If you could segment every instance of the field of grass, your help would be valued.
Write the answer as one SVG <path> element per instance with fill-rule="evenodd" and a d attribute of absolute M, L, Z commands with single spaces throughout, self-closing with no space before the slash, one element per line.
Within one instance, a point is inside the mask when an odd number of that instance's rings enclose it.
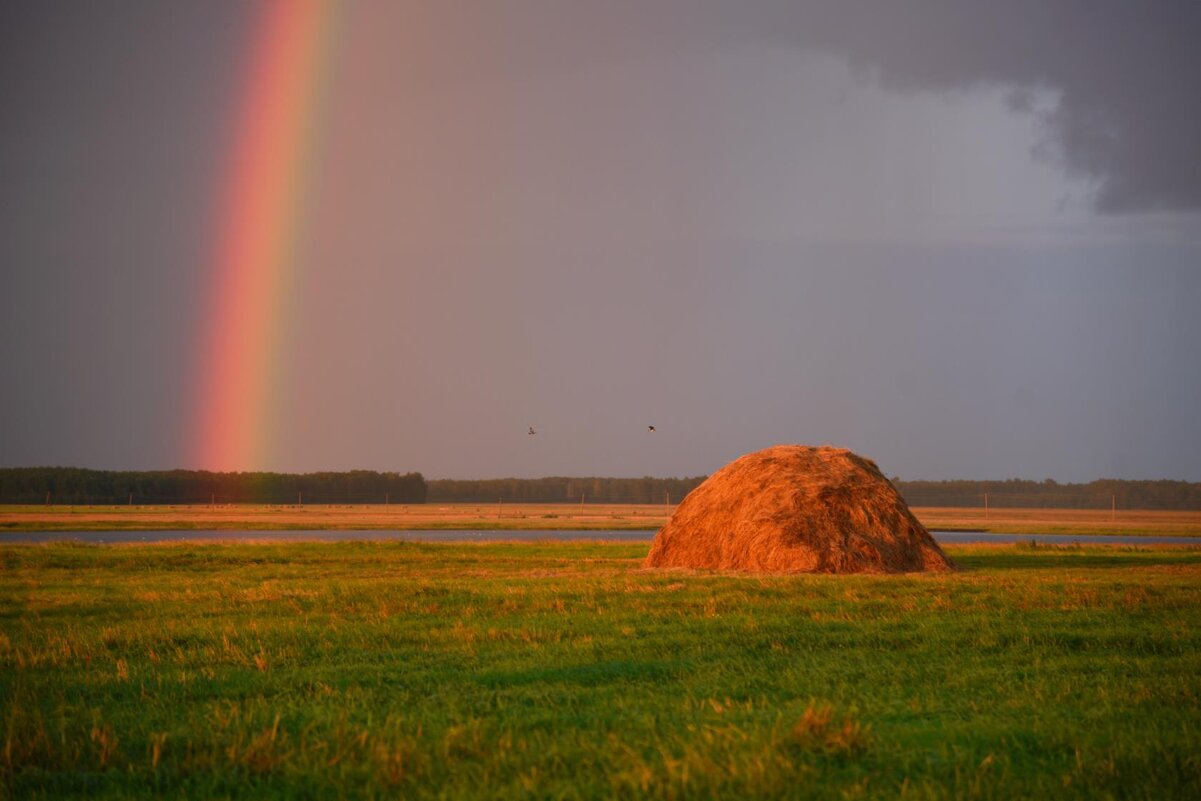
<path fill-rule="evenodd" d="M 655 530 L 664 524 L 674 508 L 661 505 L 598 504 L 536 504 L 302 505 L 238 505 L 108 506 L 0 506 L 0 536 L 4 530 L 125 530 L 154 529 L 341 530 L 348 529 L 371 530 L 455 529 L 500 530 Z"/>
<path fill-rule="evenodd" d="M 494 530 L 656 530 L 664 524 L 675 508 L 667 505 L 572 504 L 326 505 L 283 506 L 247 505 L 106 506 L 0 506 L 0 542 L 5 531 L 58 530 L 233 530 L 361 529 L 366 530 L 457 529 Z M 915 507 L 913 511 L 928 528 L 1013 533 L 1057 534 L 1201 535 L 1201 511 L 1187 512 L 1123 510 L 1112 516 L 1108 510 L 992 509 L 986 517 L 983 509 Z"/>
<path fill-rule="evenodd" d="M 924 525 L 933 530 L 962 530 L 1012 533 L 1098 535 L 1119 534 L 1130 536 L 1146 535 L 1201 536 L 1201 511 L 1174 511 L 1120 510 L 1113 514 L 1108 510 L 996 508 L 990 510 L 947 507 L 914 507 L 912 511 Z"/>
<path fill-rule="evenodd" d="M 0 546 L 0 795 L 18 798 L 118 797 L 437 798 L 1201 798 L 1201 549 L 991 547 L 948 548 L 963 570 L 950 575 L 753 577 L 639 570 L 646 544 L 563 543 L 460 545 L 355 543 L 119 546 Z"/>

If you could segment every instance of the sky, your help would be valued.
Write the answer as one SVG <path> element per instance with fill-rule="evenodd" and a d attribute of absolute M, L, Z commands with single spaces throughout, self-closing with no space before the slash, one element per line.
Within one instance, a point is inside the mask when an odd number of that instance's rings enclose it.
<path fill-rule="evenodd" d="M 1181 2 L 675 2 L 210 2 L 5 0 L 0 18 L 0 466 L 69 465 L 104 469 L 417 470 L 429 477 L 705 475 L 744 453 L 781 442 L 849 446 L 904 479 L 1201 479 L 1201 47 L 1201 3 Z M 239 276 L 261 277 L 258 295 L 238 289 Z"/>

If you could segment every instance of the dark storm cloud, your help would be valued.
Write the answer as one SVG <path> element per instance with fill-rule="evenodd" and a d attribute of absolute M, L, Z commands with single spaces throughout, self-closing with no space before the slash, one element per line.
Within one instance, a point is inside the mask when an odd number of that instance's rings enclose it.
<path fill-rule="evenodd" d="M 592 57 L 619 57 L 640 51 L 664 52 L 700 41 L 717 50 L 735 41 L 827 50 L 874 74 L 885 87 L 900 90 L 952 91 L 983 86 L 1012 87 L 1013 108 L 1039 115 L 1046 135 L 1036 155 L 1052 159 L 1070 174 L 1098 182 L 1097 210 L 1110 213 L 1201 208 L 1201 160 L 1196 153 L 1201 131 L 1201 4 L 1192 0 L 1005 0 L 1001 2 L 970 2 L 966 0 L 888 0 L 768 2 L 640 2 L 606 3 L 567 11 L 556 3 L 516 6 L 506 5 L 486 27 L 491 30 L 523 28 L 534 46 L 514 59 L 538 71 L 548 68 L 543 58 L 568 60 Z M 1050 107 L 1030 103 L 1040 89 L 1054 98 Z M 564 36 L 564 18 L 569 28 L 587 29 L 587 37 Z M 468 58 L 488 58 L 485 51 Z"/>
<path fill-rule="evenodd" d="M 797 43 L 821 46 L 844 52 L 852 61 L 875 70 L 883 84 L 903 89 L 950 90 L 985 84 L 1049 90 L 1058 96 L 1056 105 L 1040 112 L 1047 129 L 1042 153 L 1058 159 L 1069 172 L 1099 180 L 1098 209 L 1113 213 L 1201 207 L 1201 162 L 1197 148 L 1201 138 L 1201 4 L 1190 0 L 1141 2 L 1014 0 L 980 3 L 951 0 L 923 0 L 919 2 L 832 3 L 781 13 L 786 24 L 773 26 L 768 36 L 792 35 Z M 1014 94 L 1015 108 L 1028 103 L 1029 93 Z"/>

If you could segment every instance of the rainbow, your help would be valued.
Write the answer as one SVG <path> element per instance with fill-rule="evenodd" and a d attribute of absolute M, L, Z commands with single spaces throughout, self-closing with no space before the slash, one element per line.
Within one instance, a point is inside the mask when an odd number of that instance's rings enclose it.
<path fill-rule="evenodd" d="M 191 420 L 191 463 L 212 470 L 263 470 L 271 428 L 272 390 L 277 381 L 282 319 L 292 278 L 323 83 L 329 59 L 335 8 L 333 0 L 266 0 L 254 6 L 254 25 L 224 173 L 221 177 L 217 205 L 217 232 L 211 267 L 211 284 L 201 320 L 199 386 L 193 394 L 198 406 Z"/>

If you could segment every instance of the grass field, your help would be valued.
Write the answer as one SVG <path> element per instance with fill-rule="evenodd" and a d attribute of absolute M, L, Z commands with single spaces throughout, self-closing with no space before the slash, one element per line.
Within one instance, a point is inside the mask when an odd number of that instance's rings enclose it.
<path fill-rule="evenodd" d="M 358 543 L 114 546 L 0 546 L 0 793 L 15 798 L 131 797 L 426 798 L 1201 798 L 1201 550 L 995 546 L 948 548 L 964 570 L 941 575 L 753 577 L 639 570 L 646 544 L 562 543 L 462 545 Z"/>
<path fill-rule="evenodd" d="M 0 506 L 0 542 L 4 531 L 40 530 L 237 529 L 279 530 L 314 529 L 429 529 L 526 530 L 534 529 L 649 530 L 661 528 L 675 508 L 663 505 L 569 504 L 428 504 L 420 505 L 326 505 L 280 506 L 263 505 L 93 506 Z M 991 509 L 986 517 L 983 509 L 914 507 L 913 511 L 928 528 L 1016 533 L 1201 535 L 1201 511 L 1179 512 L 1124 510 L 1113 515 L 1109 510 Z"/>

